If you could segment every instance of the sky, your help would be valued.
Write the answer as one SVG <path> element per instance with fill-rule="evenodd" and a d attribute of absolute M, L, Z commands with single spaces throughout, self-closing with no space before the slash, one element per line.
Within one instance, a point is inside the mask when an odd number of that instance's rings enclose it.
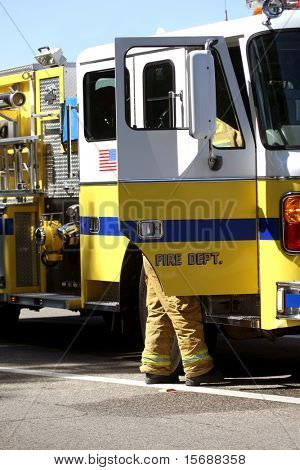
<path fill-rule="evenodd" d="M 169 31 L 224 20 L 225 16 L 225 0 L 46 0 L 0 0 L 1 47 L 0 52 L 0 70 L 34 62 L 34 53 L 40 46 L 61 47 L 68 61 L 75 61 L 78 54 L 86 48 L 101 44 L 112 42 L 115 37 L 134 36 L 148 36 L 154 34 L 159 27 Z M 251 14 L 246 6 L 246 0 L 227 0 L 227 8 L 230 19 L 235 19 Z"/>

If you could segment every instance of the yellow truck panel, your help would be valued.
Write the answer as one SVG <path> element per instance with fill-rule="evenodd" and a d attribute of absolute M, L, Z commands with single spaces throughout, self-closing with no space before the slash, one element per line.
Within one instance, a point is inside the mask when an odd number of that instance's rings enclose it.
<path fill-rule="evenodd" d="M 119 185 L 120 211 L 123 219 L 121 223 L 122 231 L 128 235 L 130 239 L 136 243 L 151 262 L 157 273 L 167 295 L 211 295 L 234 294 L 253 294 L 258 293 L 257 229 L 256 208 L 256 181 L 252 181 L 177 182 L 171 183 L 123 183 Z M 138 235 L 138 222 L 149 219 L 163 221 L 163 240 L 150 240 L 145 242 Z"/>

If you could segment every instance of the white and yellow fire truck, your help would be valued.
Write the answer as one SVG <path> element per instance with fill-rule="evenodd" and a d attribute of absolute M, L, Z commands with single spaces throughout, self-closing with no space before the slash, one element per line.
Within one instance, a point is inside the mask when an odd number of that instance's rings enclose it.
<path fill-rule="evenodd" d="M 79 161 L 77 149 L 76 63 L 67 63 L 60 49 L 50 49 L 46 47 L 39 50 L 36 64 L 0 71 L 0 211 L 1 215 L 0 230 L 0 274 L 1 318 L 3 323 L 10 323 L 19 316 L 20 307 L 25 306 L 39 308 L 49 301 L 59 293 L 63 298 L 56 299 L 58 307 L 64 303 L 66 307 L 75 308 L 80 307 L 79 214 L 78 208 L 79 198 Z"/>
<path fill-rule="evenodd" d="M 10 317 L 23 306 L 36 309 L 47 306 L 111 313 L 123 327 L 135 328 L 138 300 L 142 324 L 145 317 L 145 293 L 141 265 L 142 254 L 149 258 L 167 295 L 196 295 L 200 297 L 205 325 L 221 325 L 230 334 L 239 336 L 288 334 L 300 325 L 300 159 L 300 81 L 297 65 L 300 55 L 300 4 L 293 0 L 267 0 L 262 14 L 150 37 L 117 39 L 115 44 L 90 48 L 81 53 L 77 60 L 79 179 L 73 125 L 76 103 L 64 99 L 74 94 L 68 92 L 68 64 L 23 72 L 17 76 L 1 77 L 0 85 L 13 101 L 21 91 L 26 97 L 25 105 L 4 107 L 2 114 L 22 124 L 18 135 L 0 140 L 3 187 L 0 192 L 2 217 L 1 292 L 3 316 Z M 40 53 L 49 56 L 50 50 Z"/>

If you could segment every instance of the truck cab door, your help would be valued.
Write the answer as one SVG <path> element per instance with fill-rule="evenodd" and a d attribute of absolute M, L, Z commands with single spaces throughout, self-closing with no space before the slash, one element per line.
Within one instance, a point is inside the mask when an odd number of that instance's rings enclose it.
<path fill-rule="evenodd" d="M 116 39 L 116 81 L 119 208 L 120 230 L 133 244 L 137 245 L 153 266 L 167 295 L 204 295 L 249 294 L 258 293 L 257 262 L 256 172 L 254 141 L 224 38 L 192 37 L 156 37 L 148 38 Z M 209 139 L 197 139 L 191 136 L 190 125 L 188 59 L 192 51 L 203 50 L 210 39 L 215 39 L 212 51 L 214 60 L 217 94 L 217 129 L 211 145 Z M 127 60 L 133 61 L 133 71 L 130 77 L 130 104 L 129 108 L 125 77 Z M 215 170 L 208 164 L 211 151 L 221 164 Z M 208 94 L 216 92 L 208 89 Z"/>

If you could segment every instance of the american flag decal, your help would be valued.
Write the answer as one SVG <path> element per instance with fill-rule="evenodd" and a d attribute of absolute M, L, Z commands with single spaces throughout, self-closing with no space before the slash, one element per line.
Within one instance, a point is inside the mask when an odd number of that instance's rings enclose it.
<path fill-rule="evenodd" d="M 99 170 L 100 172 L 105 171 L 116 171 L 117 169 L 117 153 L 116 149 L 106 149 L 104 150 L 99 150 Z"/>

